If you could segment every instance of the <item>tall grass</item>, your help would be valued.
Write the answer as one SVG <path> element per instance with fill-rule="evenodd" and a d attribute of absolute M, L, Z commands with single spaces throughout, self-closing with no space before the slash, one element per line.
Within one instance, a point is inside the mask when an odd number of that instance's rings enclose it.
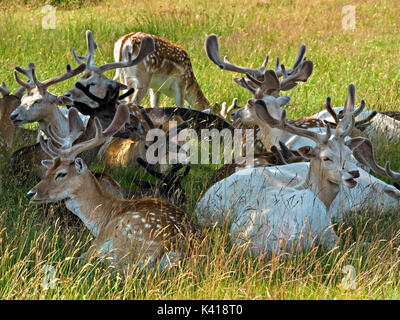
<path fill-rule="evenodd" d="M 341 23 L 343 7 L 348 1 L 247 1 L 229 0 L 222 3 L 199 0 L 131 1 L 115 0 L 106 2 L 56 1 L 34 1 L 0 2 L 4 10 L 0 12 L 0 78 L 12 89 L 18 88 L 11 73 L 16 64 L 25 67 L 31 61 L 36 64 L 39 80 L 64 72 L 66 63 L 74 63 L 70 51 L 74 45 L 78 53 L 86 53 L 84 31 L 91 29 L 99 46 L 96 56 L 97 63 L 112 61 L 113 44 L 119 36 L 134 31 L 153 33 L 182 45 L 188 52 L 201 87 L 212 103 L 230 101 L 237 96 L 242 106 L 251 95 L 231 82 L 233 74 L 220 70 L 207 59 L 203 45 L 206 34 L 215 33 L 220 36 L 221 53 L 237 64 L 256 67 L 261 64 L 266 54 L 277 56 L 287 65 L 293 64 L 299 45 L 307 44 L 307 57 L 314 61 L 314 73 L 307 82 L 290 91 L 291 101 L 287 107 L 289 117 L 293 118 L 312 114 L 321 110 L 326 97 L 331 95 L 334 106 L 344 104 L 348 83 L 355 83 L 357 90 L 357 102 L 365 98 L 368 108 L 380 111 L 399 109 L 400 75 L 399 39 L 395 30 L 399 29 L 398 13 L 400 8 L 398 1 L 351 1 L 356 8 L 356 30 L 344 30 Z M 65 217 L 45 216 L 42 209 L 28 204 L 25 194 L 35 181 L 22 185 L 10 177 L 6 167 L 6 159 L 0 159 L 0 299 L 280 299 L 399 299 L 399 227 L 398 210 L 390 212 L 371 210 L 347 213 L 344 222 L 337 221 L 335 228 L 342 241 L 339 248 L 331 251 L 316 248 L 295 257 L 274 257 L 270 259 L 245 255 L 245 248 L 232 245 L 225 229 L 216 227 L 205 231 L 208 239 L 179 267 L 162 273 L 135 272 L 124 277 L 101 262 L 93 260 L 88 262 L 78 257 L 89 248 L 92 237 L 83 226 L 65 222 Z M 184 183 L 188 199 L 185 210 L 190 214 L 211 180 L 217 166 L 195 165 Z M 399 145 L 396 141 L 376 141 L 378 162 L 391 161 L 394 169 L 400 170 Z M 42 30 L 41 4 L 50 3 L 57 6 L 57 26 L 55 30 Z M 113 176 L 125 186 L 133 187 L 132 177 L 145 175 L 141 168 L 134 166 L 125 170 L 112 171 Z M 356 290 L 346 290 L 342 285 L 342 268 L 347 265 L 354 266 L 356 273 Z M 43 283 L 47 274 L 42 272 L 45 266 L 52 266 L 57 279 L 55 289 L 44 290 Z M 75 82 L 71 79 L 52 88 L 55 93 L 65 92 Z M 169 106 L 174 103 L 170 98 L 163 98 L 162 105 Z M 99 171 L 105 168 L 98 162 L 91 169 Z"/>

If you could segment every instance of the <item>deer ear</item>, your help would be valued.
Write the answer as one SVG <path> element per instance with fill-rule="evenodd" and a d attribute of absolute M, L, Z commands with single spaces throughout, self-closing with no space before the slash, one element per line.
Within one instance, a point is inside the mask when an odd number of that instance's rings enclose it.
<path fill-rule="evenodd" d="M 54 164 L 54 161 L 52 160 L 43 160 L 42 159 L 41 164 L 48 169 L 52 168 Z"/>
<path fill-rule="evenodd" d="M 75 162 L 75 167 L 78 173 L 81 174 L 85 173 L 87 169 L 87 166 L 81 158 L 76 158 L 74 162 Z"/>
<path fill-rule="evenodd" d="M 58 105 L 62 106 L 67 105 L 71 105 L 73 104 L 73 100 L 68 97 L 64 95 L 60 96 L 57 96 L 57 101 Z"/>
<path fill-rule="evenodd" d="M 281 107 L 285 106 L 290 100 L 290 97 L 286 96 L 283 96 L 279 97 L 276 99 L 278 103 L 280 106 Z"/>
<path fill-rule="evenodd" d="M 300 154 L 303 157 L 307 159 L 311 159 L 315 158 L 316 154 L 314 149 L 310 146 L 303 146 L 297 150 Z"/>

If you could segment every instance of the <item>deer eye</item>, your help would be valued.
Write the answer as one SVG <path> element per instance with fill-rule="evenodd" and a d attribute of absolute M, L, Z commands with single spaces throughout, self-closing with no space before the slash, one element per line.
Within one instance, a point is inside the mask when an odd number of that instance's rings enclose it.
<path fill-rule="evenodd" d="M 331 161 L 333 160 L 328 157 L 324 157 L 323 160 L 324 161 Z"/>
<path fill-rule="evenodd" d="M 66 177 L 67 173 L 65 172 L 59 172 L 56 176 L 55 180 L 59 180 L 58 179 Z"/>

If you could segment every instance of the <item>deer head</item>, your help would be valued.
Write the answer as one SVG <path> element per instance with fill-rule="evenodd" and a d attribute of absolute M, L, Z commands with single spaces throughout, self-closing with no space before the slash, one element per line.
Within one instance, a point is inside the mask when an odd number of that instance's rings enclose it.
<path fill-rule="evenodd" d="M 141 62 L 149 54 L 155 50 L 155 46 L 153 38 L 149 36 L 144 37 L 141 43 L 137 56 L 133 59 L 131 54 L 129 53 L 127 61 L 116 62 L 104 64 L 100 66 L 96 66 L 94 59 L 94 52 L 97 47 L 96 43 L 90 30 L 86 31 L 87 51 L 87 56 L 78 56 L 75 52 L 75 48 L 72 49 L 72 53 L 76 62 L 80 65 L 84 64 L 86 62 L 85 72 L 78 80 L 84 87 L 88 87 L 92 94 L 98 97 L 105 97 L 108 91 L 123 90 L 127 89 L 127 86 L 123 84 L 110 79 L 105 76 L 104 72 L 118 68 L 124 68 L 133 66 Z M 78 101 L 94 107 L 98 107 L 99 103 L 93 100 L 76 87 L 74 87 L 64 94 L 74 101 Z"/>
<path fill-rule="evenodd" d="M 112 136 L 122 128 L 129 119 L 129 111 L 126 105 L 120 105 L 113 120 L 107 129 L 103 130 L 99 120 L 95 118 L 96 135 L 91 139 L 73 145 L 74 141 L 80 137 L 84 130 L 83 124 L 75 108 L 70 109 L 68 115 L 70 133 L 68 137 L 63 139 L 55 135 L 50 134 L 51 139 L 47 139 L 47 144 L 42 138 L 40 141 L 43 150 L 53 158 L 52 160 L 43 160 L 42 163 L 47 169 L 45 177 L 33 188 L 28 192 L 27 196 L 29 200 L 37 202 L 50 202 L 59 201 L 67 198 L 85 184 L 85 180 L 89 171 L 87 166 L 84 162 L 78 155 L 83 152 L 91 149 L 103 143 L 107 138 Z M 60 144 L 60 148 L 55 147 L 51 140 L 52 139 Z"/>
<path fill-rule="evenodd" d="M 40 123 L 47 120 L 53 115 L 57 107 L 72 103 L 71 99 L 63 95 L 56 95 L 49 92 L 48 89 L 51 85 L 64 81 L 84 71 L 85 65 L 81 65 L 75 69 L 71 69 L 70 65 L 67 65 L 66 69 L 66 73 L 46 80 L 42 82 L 38 80 L 34 64 L 30 63 L 27 71 L 17 66 L 15 69 L 14 74 L 15 79 L 27 92 L 21 99 L 20 105 L 10 114 L 10 118 L 14 125 L 20 125 L 26 123 L 38 121 Z M 19 78 L 18 73 L 27 75 L 30 80 L 29 82 L 24 82 Z"/>
<path fill-rule="evenodd" d="M 301 147 L 298 151 L 303 158 L 310 160 L 310 170 L 317 180 L 325 180 L 332 184 L 337 186 L 343 184 L 350 188 L 355 187 L 357 183 L 354 179 L 359 177 L 359 172 L 351 157 L 351 150 L 356 148 L 364 141 L 357 138 L 351 139 L 345 142 L 345 138 L 350 134 L 355 125 L 354 112 L 355 90 L 354 85 L 350 84 L 348 91 L 348 96 L 345 104 L 346 114 L 339 123 L 336 129 L 335 135 L 332 138 L 330 126 L 328 123 L 326 133 L 323 135 L 290 125 L 286 119 L 286 111 L 283 109 L 280 121 L 272 116 L 264 100 L 258 100 L 254 106 L 256 114 L 272 127 L 287 131 L 293 134 L 302 136 L 310 139 L 314 141 L 316 145 L 314 147 L 310 146 Z"/>

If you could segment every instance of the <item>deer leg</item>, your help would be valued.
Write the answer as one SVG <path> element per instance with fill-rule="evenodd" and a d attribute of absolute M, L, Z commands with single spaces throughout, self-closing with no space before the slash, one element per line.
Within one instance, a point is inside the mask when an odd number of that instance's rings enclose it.
<path fill-rule="evenodd" d="M 160 92 L 156 90 L 150 88 L 150 105 L 152 108 L 156 108 L 159 107 L 160 96 L 161 96 Z"/>
<path fill-rule="evenodd" d="M 151 75 L 142 73 L 141 76 L 136 78 L 136 90 L 133 96 L 132 102 L 137 105 L 140 105 L 142 101 L 146 95 L 149 89 L 151 81 Z"/>
<path fill-rule="evenodd" d="M 174 88 L 174 95 L 175 103 L 177 107 L 184 107 L 184 90 L 183 85 L 181 81 L 179 81 L 175 83 Z"/>

